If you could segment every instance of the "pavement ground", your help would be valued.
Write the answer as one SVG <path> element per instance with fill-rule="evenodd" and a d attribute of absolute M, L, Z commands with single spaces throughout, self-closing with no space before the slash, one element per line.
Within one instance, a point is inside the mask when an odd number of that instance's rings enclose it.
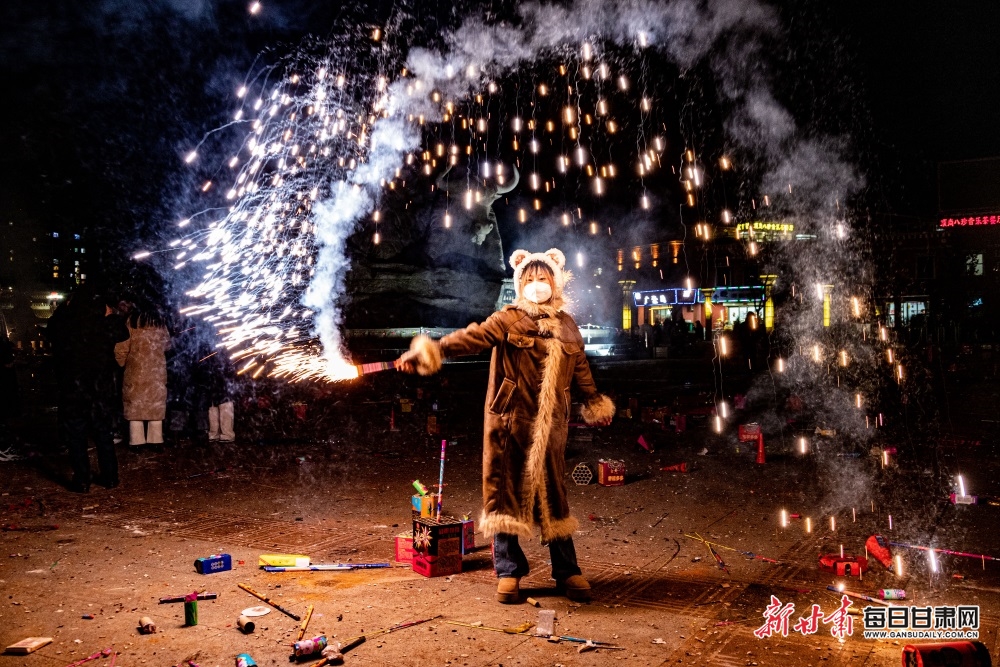
<path fill-rule="evenodd" d="M 411 480 L 436 483 L 441 437 L 426 435 L 426 418 L 438 401 L 448 446 L 444 508 L 453 515 L 477 515 L 480 507 L 481 405 L 480 368 L 416 398 L 412 383 L 382 393 L 414 397 L 410 412 L 392 412 L 397 432 L 389 429 L 390 404 L 360 392 L 308 408 L 323 411 L 327 433 L 286 439 L 257 437 L 245 424 L 233 445 L 181 440 L 156 451 L 119 447 L 122 485 L 110 491 L 95 485 L 89 495 L 70 494 L 57 481 L 66 460 L 52 448 L 37 458 L 0 463 L 0 592 L 0 646 L 31 636 L 53 637 L 53 643 L 28 656 L 0 655 L 0 666 L 66 665 L 112 646 L 120 664 L 231 666 L 237 653 L 249 653 L 260 666 L 286 663 L 299 623 L 275 610 L 260 618 L 255 632 L 244 636 L 235 625 L 241 610 L 262 604 L 236 586 L 244 582 L 298 615 L 315 606 L 307 637 L 323 634 L 333 643 L 406 621 L 435 617 L 433 621 L 372 638 L 346 654 L 346 664 L 399 665 L 598 665 L 614 660 L 639 665 L 898 665 L 904 641 L 863 639 L 858 615 L 853 635 L 839 641 L 825 624 L 813 635 L 754 637 L 772 595 L 795 606 L 792 623 L 816 602 L 829 614 L 840 602 L 825 586 L 841 582 L 869 595 L 881 588 L 903 588 L 916 605 L 981 605 L 980 640 L 1000 656 L 1000 563 L 942 556 L 937 574 L 930 573 L 926 553 L 901 550 L 905 570 L 900 577 L 875 564 L 861 582 L 817 571 L 817 556 L 840 549 L 859 555 L 869 534 L 985 554 L 1000 554 L 999 506 L 951 506 L 941 484 L 956 470 L 966 470 L 970 489 L 983 496 L 1000 495 L 995 453 L 989 445 L 936 448 L 931 456 L 904 456 L 884 470 L 877 457 L 843 458 L 833 443 L 805 457 L 772 445 L 764 466 L 730 434 L 718 436 L 697 421 L 682 435 L 623 418 L 606 429 L 573 429 L 567 455 L 569 468 L 603 458 L 625 459 L 628 472 L 624 487 L 569 484 L 570 504 L 582 527 L 574 537 L 581 567 L 595 589 L 593 602 L 578 605 L 557 594 L 549 577 L 546 549 L 535 540 L 523 545 L 533 569 L 521 586 L 540 606 L 498 604 L 488 542 L 477 534 L 477 551 L 465 557 L 461 574 L 429 580 L 404 567 L 343 572 L 267 573 L 256 567 L 260 553 L 302 553 L 315 563 L 392 561 L 394 537 L 410 527 Z M 541 609 L 554 609 L 556 633 L 611 643 L 619 648 L 579 651 L 580 644 L 488 630 L 534 623 Z M 194 590 L 218 592 L 219 599 L 199 602 L 199 625 L 185 628 L 183 604 L 158 604 L 159 598 Z M 194 559 L 221 552 L 232 554 L 234 570 L 205 576 L 194 571 Z M 724 569 L 693 535 L 780 562 L 770 563 L 719 547 Z M 141 616 L 153 617 L 159 632 L 144 636 L 136 629 Z M 804 516 L 781 528 L 780 509 Z M 664 472 L 661 467 L 685 461 L 691 472 Z M 598 371 L 598 383 L 628 383 Z M 637 434 L 647 436 L 652 452 L 636 445 Z M 91 664 L 108 667 L 107 657 Z"/>

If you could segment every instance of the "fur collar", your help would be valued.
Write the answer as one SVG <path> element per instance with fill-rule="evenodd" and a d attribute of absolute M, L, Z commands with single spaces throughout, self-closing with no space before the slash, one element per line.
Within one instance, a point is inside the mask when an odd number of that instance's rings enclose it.
<path fill-rule="evenodd" d="M 554 297 L 544 304 L 537 304 L 528 300 L 521 296 L 515 300 L 513 307 L 536 319 L 536 325 L 541 333 L 549 333 L 558 338 L 561 329 L 560 322 L 560 316 L 562 312 L 562 299 Z"/>

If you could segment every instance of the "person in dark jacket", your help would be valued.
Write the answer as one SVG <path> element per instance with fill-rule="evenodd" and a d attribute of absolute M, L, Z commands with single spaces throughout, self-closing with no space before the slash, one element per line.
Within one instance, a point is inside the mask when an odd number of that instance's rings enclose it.
<path fill-rule="evenodd" d="M 60 437 L 70 454 L 73 476 L 68 489 L 82 493 L 90 492 L 91 470 L 88 452 L 88 435 L 92 436 L 96 445 L 100 472 L 98 483 L 111 489 L 119 484 L 118 463 L 112 436 L 114 414 L 118 410 L 115 383 L 115 345 L 130 337 L 125 323 L 107 304 L 107 300 L 89 285 L 83 285 L 72 294 L 67 302 L 60 306 L 48 321 L 46 331 L 53 348 L 56 370 Z"/>
<path fill-rule="evenodd" d="M 0 447 L 7 447 L 14 442 L 12 421 L 19 416 L 20 410 L 18 386 L 16 372 L 14 366 L 14 348 L 8 336 L 4 321 L 0 317 Z"/>
<path fill-rule="evenodd" d="M 213 442 L 231 442 L 235 441 L 234 420 L 234 396 L 235 370 L 226 350 L 211 347 L 206 343 L 199 346 L 199 357 L 193 376 L 199 397 L 199 409 L 208 413 L 208 441 Z"/>
<path fill-rule="evenodd" d="M 473 354 L 493 348 L 484 419 L 483 494 L 484 505 L 479 526 L 486 537 L 493 537 L 495 571 L 499 579 L 496 599 L 504 604 L 520 601 L 519 581 L 530 569 L 517 538 L 531 536 L 537 526 L 551 553 L 553 579 L 571 600 L 589 600 L 591 587 L 578 568 L 572 536 L 579 524 L 570 513 L 565 480 L 565 451 L 571 407 L 570 392 L 573 387 L 583 400 L 582 417 L 588 425 L 609 425 L 616 409 L 610 398 L 597 392 L 584 351 L 584 343 L 574 319 L 564 310 L 565 257 L 557 248 L 543 253 L 514 252 L 510 260 L 514 270 L 515 301 L 480 324 L 472 324 L 437 341 L 419 335 L 399 361 L 402 370 L 427 375 L 440 368 L 441 358 Z"/>

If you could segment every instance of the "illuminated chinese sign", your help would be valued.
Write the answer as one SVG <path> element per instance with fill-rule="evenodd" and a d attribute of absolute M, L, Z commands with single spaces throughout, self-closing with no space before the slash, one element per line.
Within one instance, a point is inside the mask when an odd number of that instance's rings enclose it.
<path fill-rule="evenodd" d="M 791 237 L 794 233 L 795 226 L 791 223 L 770 222 L 756 221 L 754 222 L 745 222 L 736 224 L 736 238 L 750 238 L 765 241 L 772 238 L 785 237 Z"/>
<path fill-rule="evenodd" d="M 942 218 L 939 225 L 941 228 L 954 227 L 989 226 L 1000 225 L 1000 215 L 991 215 L 987 216 L 964 217 L 958 218 Z"/>

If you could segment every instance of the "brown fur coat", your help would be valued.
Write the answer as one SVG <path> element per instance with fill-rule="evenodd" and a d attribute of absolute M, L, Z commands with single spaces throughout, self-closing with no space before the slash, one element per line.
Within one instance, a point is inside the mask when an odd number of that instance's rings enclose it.
<path fill-rule="evenodd" d="M 125 368 L 122 391 L 123 397 L 124 417 L 130 421 L 161 421 L 165 418 L 167 397 L 167 373 L 165 352 L 171 345 L 170 336 L 166 327 L 129 327 L 129 339 L 118 343 L 115 348 L 115 356 L 118 363 Z"/>
<path fill-rule="evenodd" d="M 485 408 L 483 466 L 483 511 L 479 525 L 487 537 L 501 532 L 530 537 L 536 524 L 544 541 L 571 536 L 579 524 L 570 514 L 566 491 L 565 450 L 571 406 L 570 388 L 574 385 L 584 401 L 583 419 L 594 424 L 614 415 L 613 401 L 597 392 L 584 351 L 584 343 L 575 322 L 568 314 L 546 304 L 540 306 L 519 298 L 516 304 L 495 313 L 484 322 L 450 334 L 436 342 L 422 336 L 414 341 L 413 349 L 418 352 L 418 371 L 425 374 L 438 370 L 441 356 L 452 357 L 477 353 L 492 347 L 493 351 Z"/>

